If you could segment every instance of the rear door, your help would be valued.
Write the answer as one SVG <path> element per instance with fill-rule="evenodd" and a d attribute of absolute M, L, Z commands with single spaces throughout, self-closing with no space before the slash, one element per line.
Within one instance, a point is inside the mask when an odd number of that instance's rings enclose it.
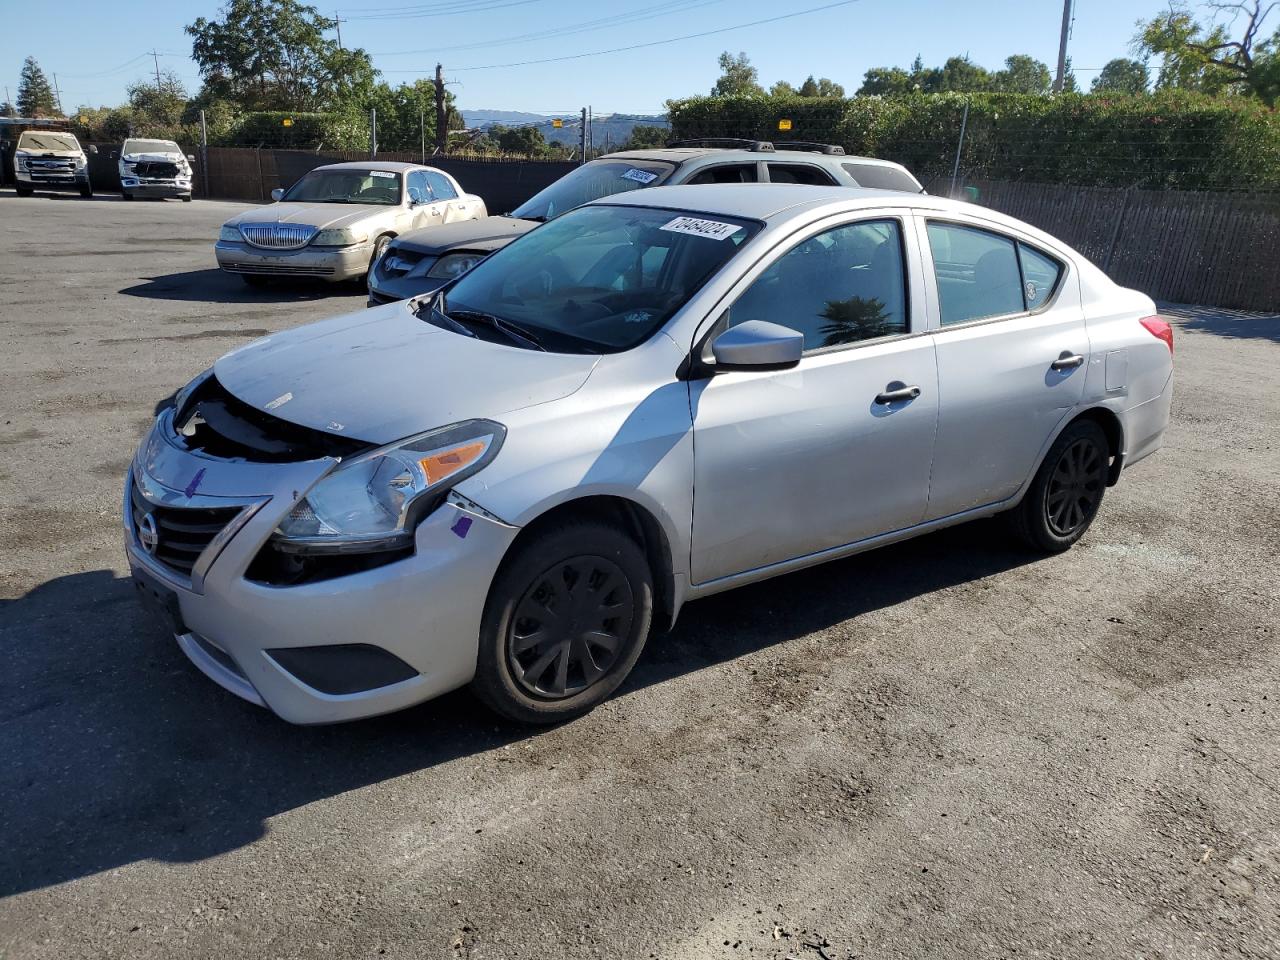
<path fill-rule="evenodd" d="M 408 230 L 418 229 L 443 223 L 444 204 L 435 200 L 424 170 L 412 170 L 406 175 L 406 186 L 409 203 L 408 207 L 410 224 Z"/>
<path fill-rule="evenodd" d="M 1070 273 L 1066 259 L 1014 234 L 981 221 L 951 218 L 919 217 L 917 224 L 936 308 L 934 339 L 938 363 L 939 415 L 928 515 L 933 520 L 1009 498 L 1031 474 L 1045 443 L 1082 399 L 1090 348 L 1080 301 L 1078 280 Z"/>
<path fill-rule="evenodd" d="M 483 202 L 477 197 L 461 193 L 452 179 L 437 171 L 430 170 L 425 173 L 434 196 L 441 205 L 444 223 L 475 219 L 483 214 Z"/>

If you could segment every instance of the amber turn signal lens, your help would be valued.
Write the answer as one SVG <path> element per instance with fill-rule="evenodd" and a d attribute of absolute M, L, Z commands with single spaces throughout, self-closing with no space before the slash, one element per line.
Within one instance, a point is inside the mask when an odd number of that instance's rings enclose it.
<path fill-rule="evenodd" d="M 464 443 L 452 448 L 432 453 L 420 459 L 419 463 L 430 485 L 434 484 L 473 462 L 483 454 L 487 446 L 485 439 Z"/>

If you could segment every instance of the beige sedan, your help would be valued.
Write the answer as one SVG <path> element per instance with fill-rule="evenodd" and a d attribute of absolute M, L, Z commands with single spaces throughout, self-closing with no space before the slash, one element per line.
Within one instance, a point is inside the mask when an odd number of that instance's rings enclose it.
<path fill-rule="evenodd" d="M 273 205 L 248 210 L 224 223 L 214 250 L 219 266 L 254 286 L 279 276 L 309 277 L 333 281 L 361 279 L 389 241 L 405 232 L 439 224 L 483 218 L 488 214 L 482 198 L 465 192 L 450 175 L 436 168 L 401 162 L 366 161 L 334 164 L 315 168 L 286 190 L 272 190 Z"/>

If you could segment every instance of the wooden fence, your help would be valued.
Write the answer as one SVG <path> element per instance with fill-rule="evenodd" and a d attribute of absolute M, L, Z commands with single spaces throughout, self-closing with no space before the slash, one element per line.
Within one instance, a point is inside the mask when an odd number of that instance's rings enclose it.
<path fill-rule="evenodd" d="M 973 181 L 977 202 L 1037 226 L 1076 248 L 1122 285 L 1138 289 L 1158 300 L 1251 310 L 1280 311 L 1280 195 L 1262 194 L 1161 191 L 1023 183 Z"/>

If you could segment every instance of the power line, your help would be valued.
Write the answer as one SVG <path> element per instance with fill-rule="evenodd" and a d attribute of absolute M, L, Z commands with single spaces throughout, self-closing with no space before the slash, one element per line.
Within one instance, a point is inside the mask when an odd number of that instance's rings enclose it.
<path fill-rule="evenodd" d="M 777 16 L 676 37 L 613 48 L 570 55 L 499 64 L 490 64 L 452 68 L 458 71 L 469 71 L 506 68 L 562 62 L 647 48 L 720 34 L 750 27 L 773 23 L 853 4 L 859 0 L 840 0 L 836 2 Z M 419 70 L 384 70 L 383 73 L 419 73 Z"/>
<path fill-rule="evenodd" d="M 348 21 L 368 21 L 437 18 L 458 14 L 486 12 L 534 3 L 543 2 L 543 0 L 476 0 L 476 5 L 467 6 L 462 4 L 447 4 L 445 8 L 404 8 L 410 12 L 398 13 L 380 13 L 365 15 L 349 15 L 344 18 Z"/>
<path fill-rule="evenodd" d="M 726 1 L 721 0 L 672 0 L 668 2 L 630 12 L 531 33 L 463 44 L 454 44 L 444 48 L 431 48 L 420 50 L 404 50 L 369 54 L 379 57 L 426 54 L 445 49 L 456 51 L 486 48 L 514 43 L 561 37 L 616 26 L 627 25 L 676 13 L 681 13 Z"/>

